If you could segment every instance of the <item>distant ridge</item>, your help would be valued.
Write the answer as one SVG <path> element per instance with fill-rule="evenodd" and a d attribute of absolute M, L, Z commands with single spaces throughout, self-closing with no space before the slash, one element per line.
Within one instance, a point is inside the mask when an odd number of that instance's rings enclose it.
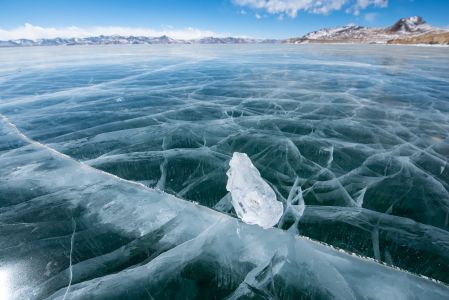
<path fill-rule="evenodd" d="M 101 35 L 101 36 L 88 37 L 84 38 L 64 38 L 42 39 L 35 40 L 25 39 L 21 39 L 4 41 L 0 41 L 0 47 L 51 46 L 55 46 L 90 45 L 109 45 L 132 44 L 250 44 L 273 43 L 281 42 L 279 40 L 269 39 L 255 39 L 235 37 L 209 37 L 198 39 L 188 40 L 174 39 L 165 35 L 158 37 L 136 36 L 122 36 L 118 35 L 108 36 Z"/>
<path fill-rule="evenodd" d="M 434 27 L 426 23 L 422 17 L 417 16 L 406 18 L 402 18 L 392 25 L 385 28 L 371 28 L 355 25 L 350 25 L 333 28 L 326 28 L 311 32 L 301 37 L 291 38 L 283 40 L 269 39 L 257 39 L 237 37 L 208 37 L 188 40 L 174 39 L 165 35 L 159 37 L 137 36 L 122 36 L 118 35 L 106 36 L 103 35 L 83 38 L 58 38 L 33 40 L 27 39 L 20 39 L 4 41 L 0 41 L 0 47 L 60 46 L 86 45 L 157 44 L 271 44 L 278 43 L 295 44 L 318 43 L 344 43 L 367 44 L 436 44 L 449 45 L 449 30 Z"/>
<path fill-rule="evenodd" d="M 300 44 L 305 43 L 351 43 L 374 44 L 445 44 L 449 44 L 449 31 L 433 27 L 425 22 L 421 16 L 414 16 L 407 18 L 403 18 L 399 20 L 391 26 L 384 28 L 371 28 L 353 25 L 344 26 L 335 28 L 327 28 L 312 32 L 298 38 L 292 38 L 282 41 L 286 43 Z"/>

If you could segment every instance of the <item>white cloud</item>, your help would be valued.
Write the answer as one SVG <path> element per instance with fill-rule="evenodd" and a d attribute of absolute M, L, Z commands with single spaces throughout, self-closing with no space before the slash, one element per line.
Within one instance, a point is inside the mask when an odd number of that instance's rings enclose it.
<path fill-rule="evenodd" d="M 256 20 L 257 19 L 261 19 L 262 18 L 261 15 L 260 16 L 257 12 L 255 15 Z"/>
<path fill-rule="evenodd" d="M 165 35 L 177 39 L 196 39 L 211 36 L 222 37 L 231 35 L 228 33 L 219 33 L 207 30 L 202 30 L 190 27 L 181 29 L 177 29 L 167 26 L 161 29 L 125 27 L 116 26 L 96 27 L 91 27 L 87 28 L 73 26 L 57 28 L 49 27 L 41 27 L 26 23 L 25 25 L 10 29 L 6 29 L 0 28 L 0 40 L 6 40 L 21 39 L 21 38 L 34 40 L 46 38 L 53 38 L 60 37 L 64 38 L 79 37 L 79 38 L 103 35 L 142 36 L 148 36 L 155 37 Z"/>
<path fill-rule="evenodd" d="M 388 7 L 388 0 L 232 0 L 237 6 L 248 7 L 259 10 L 264 10 L 271 14 L 286 14 L 293 18 L 295 17 L 299 11 L 303 11 L 318 14 L 328 14 L 333 11 L 337 11 L 345 8 L 347 12 L 354 13 L 355 15 L 359 15 L 361 10 L 365 9 L 371 6 L 378 7 Z"/>
<path fill-rule="evenodd" d="M 357 0 L 355 4 L 350 9 L 355 15 L 359 15 L 361 10 L 368 8 L 370 6 L 379 7 L 384 8 L 388 6 L 388 0 Z"/>

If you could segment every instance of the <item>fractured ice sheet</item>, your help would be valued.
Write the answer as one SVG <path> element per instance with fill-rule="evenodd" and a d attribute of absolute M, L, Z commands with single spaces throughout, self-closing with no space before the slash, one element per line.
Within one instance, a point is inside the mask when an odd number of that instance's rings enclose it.
<path fill-rule="evenodd" d="M 33 141 L 22 135 L 3 117 L 0 121 L 0 204 L 0 242 L 1 272 L 11 277 L 4 289 L 10 299 L 147 299 L 212 299 L 228 297 L 232 299 L 315 298 L 336 299 L 448 299 L 449 288 L 442 284 L 341 252 L 316 242 L 276 229 L 266 229 L 243 223 L 236 219 L 202 206 L 178 199 L 172 196 L 94 169 Z"/>
<path fill-rule="evenodd" d="M 233 206 L 238 217 L 248 224 L 256 224 L 264 228 L 269 228 L 275 226 L 279 221 L 283 213 L 283 206 L 281 202 L 277 201 L 275 192 L 261 177 L 259 171 L 255 168 L 250 159 L 245 153 L 234 152 L 229 164 L 230 167 L 227 173 L 228 179 L 226 189 L 230 192 Z"/>
<path fill-rule="evenodd" d="M 441 280 L 449 283 L 449 232 L 435 227 L 418 223 L 409 219 L 376 212 L 361 208 L 348 208 L 324 206 L 307 206 L 297 226 L 298 233 L 302 234 L 351 251 L 362 255 L 375 257 L 375 251 L 379 252 L 377 259 L 383 260 L 389 264 L 408 269 L 413 272 Z"/>
<path fill-rule="evenodd" d="M 291 189 L 288 197 L 286 201 L 286 206 L 279 225 L 280 228 L 290 228 L 288 229 L 294 232 L 297 232 L 299 224 L 300 219 L 304 213 L 305 205 L 304 201 L 301 187 L 299 181 L 299 177 L 297 177 Z"/>
<path fill-rule="evenodd" d="M 281 45 L 260 47 L 248 45 L 196 46 L 131 46 L 0 49 L 0 111 L 28 136 L 93 167 L 220 211 L 237 217 L 226 191 L 228 163 L 234 152 L 247 153 L 263 178 L 275 192 L 278 200 L 286 204 L 286 212 L 278 226 L 384 262 L 449 283 L 448 236 L 449 220 L 449 53 L 446 48 L 392 47 L 377 45 Z M 6 199 L 10 204 L 41 195 L 42 187 L 30 182 L 31 188 Z M 67 221 L 67 236 L 73 231 L 71 221 Z M 21 141 L 10 141 L 11 146 L 20 146 Z M 27 168 L 13 170 L 27 174 Z M 56 266 L 51 262 L 47 269 L 52 270 Z M 288 206 L 288 198 L 296 200 Z M 295 199 L 289 195 L 303 196 Z"/>

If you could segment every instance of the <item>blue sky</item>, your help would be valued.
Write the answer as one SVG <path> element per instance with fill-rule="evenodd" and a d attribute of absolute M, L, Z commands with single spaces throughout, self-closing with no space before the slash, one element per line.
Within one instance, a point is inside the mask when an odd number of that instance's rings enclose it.
<path fill-rule="evenodd" d="M 307 0 L 198 0 L 194 1 L 178 0 L 75 0 L 71 1 L 57 0 L 0 0 L 0 39 L 25 35 L 40 37 L 47 33 L 51 35 L 61 34 L 70 35 L 104 32 L 109 33 L 115 30 L 119 33 L 133 32 L 133 28 L 139 28 L 135 32 L 154 34 L 165 33 L 185 38 L 212 35 L 227 35 L 272 38 L 283 38 L 302 35 L 308 32 L 325 27 L 332 27 L 351 23 L 377 27 L 390 25 L 400 18 L 419 14 L 432 25 L 443 27 L 449 27 L 449 0 L 323 0 L 319 1 Z"/>

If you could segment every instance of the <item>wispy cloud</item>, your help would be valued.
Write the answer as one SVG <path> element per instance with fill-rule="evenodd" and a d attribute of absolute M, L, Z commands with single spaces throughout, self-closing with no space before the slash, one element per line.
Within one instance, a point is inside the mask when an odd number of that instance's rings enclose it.
<path fill-rule="evenodd" d="M 167 26 L 162 29 L 123 27 L 116 26 L 96 27 L 78 27 L 74 26 L 57 28 L 51 27 L 41 27 L 26 23 L 22 26 L 10 29 L 6 29 L 0 28 L 0 40 L 27 39 L 35 40 L 39 39 L 60 37 L 64 38 L 79 37 L 79 38 L 103 35 L 141 36 L 160 36 L 165 35 L 177 39 L 196 39 L 210 36 L 221 37 L 231 35 L 228 33 L 221 33 L 208 30 L 203 30 L 189 27 L 181 29 L 177 29 Z"/>
<path fill-rule="evenodd" d="M 363 10 L 371 6 L 376 7 L 388 7 L 388 0 L 232 0 L 237 5 L 243 7 L 247 7 L 258 10 L 264 10 L 271 14 L 286 14 L 293 18 L 296 17 L 298 12 L 301 11 L 318 14 L 328 14 L 332 12 L 344 9 L 346 12 L 356 14 L 354 15 L 359 15 L 361 10 Z"/>

